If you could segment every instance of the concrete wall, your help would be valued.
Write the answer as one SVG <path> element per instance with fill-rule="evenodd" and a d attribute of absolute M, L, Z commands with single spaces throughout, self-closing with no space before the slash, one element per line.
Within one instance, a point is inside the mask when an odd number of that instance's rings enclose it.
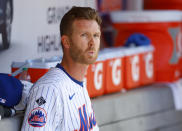
<path fill-rule="evenodd" d="M 169 87 L 163 87 L 155 85 L 156 86 L 150 86 L 139 89 L 132 90 L 127 92 L 123 94 L 119 93 L 102 97 L 97 99 L 93 100 L 96 118 L 100 126 L 100 130 L 103 131 L 121 131 L 119 130 L 126 131 L 182 131 L 182 112 L 180 111 L 175 111 L 174 106 L 172 93 Z"/>
<path fill-rule="evenodd" d="M 153 86 L 148 86 L 132 90 L 125 93 L 117 93 L 109 95 L 99 97 L 92 100 L 93 106 L 95 113 L 97 122 L 100 127 L 100 131 L 157 131 L 182 131 L 182 111 L 175 111 L 172 93 L 170 88 L 163 85 L 151 85 Z M 13 117 L 8 119 L 4 119 L 0 121 L 0 130 L 5 131 L 19 131 L 21 123 L 22 123 L 23 115 L 19 115 L 21 116 Z"/>

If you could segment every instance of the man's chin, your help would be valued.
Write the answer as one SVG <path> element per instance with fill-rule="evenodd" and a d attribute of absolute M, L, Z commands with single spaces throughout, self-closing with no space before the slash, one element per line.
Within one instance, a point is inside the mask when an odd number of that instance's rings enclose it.
<path fill-rule="evenodd" d="M 88 59 L 82 62 L 84 64 L 89 65 L 95 63 L 96 59 L 95 58 L 93 59 Z"/>
<path fill-rule="evenodd" d="M 96 62 L 96 58 L 93 59 L 86 62 L 89 64 L 92 64 Z"/>

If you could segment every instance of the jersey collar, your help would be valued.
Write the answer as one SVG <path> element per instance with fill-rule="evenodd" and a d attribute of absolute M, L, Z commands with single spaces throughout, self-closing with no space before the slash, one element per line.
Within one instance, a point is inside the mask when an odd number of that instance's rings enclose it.
<path fill-rule="evenodd" d="M 82 87 L 83 87 L 83 82 L 81 81 L 79 81 L 75 79 L 67 73 L 65 69 L 59 64 L 58 65 L 57 63 L 56 68 L 58 68 L 64 71 L 69 78 L 73 81 L 78 84 Z"/>

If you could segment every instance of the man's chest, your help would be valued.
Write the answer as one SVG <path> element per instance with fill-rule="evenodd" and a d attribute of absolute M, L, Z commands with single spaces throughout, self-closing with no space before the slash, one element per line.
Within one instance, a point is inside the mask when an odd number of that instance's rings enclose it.
<path fill-rule="evenodd" d="M 95 116 L 92 108 L 90 98 L 88 97 L 88 93 L 82 90 L 81 91 L 79 90 L 75 91 L 71 90 L 73 91 L 69 91 L 65 94 L 64 103 L 64 117 L 63 121 L 65 128 L 69 128 L 69 130 L 79 130 L 93 128 L 96 124 Z"/>

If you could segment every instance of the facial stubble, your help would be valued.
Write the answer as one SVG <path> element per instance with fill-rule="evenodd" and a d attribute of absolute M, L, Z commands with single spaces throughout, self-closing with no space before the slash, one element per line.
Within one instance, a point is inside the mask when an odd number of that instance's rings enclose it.
<path fill-rule="evenodd" d="M 70 47 L 69 51 L 70 55 L 73 60 L 73 61 L 83 64 L 90 65 L 88 64 L 93 64 L 96 60 L 98 56 L 98 53 L 99 49 L 96 50 L 94 47 L 89 47 L 91 48 L 88 47 L 85 51 L 78 47 L 76 45 L 73 41 L 70 41 Z M 91 51 L 95 52 L 95 55 L 93 56 L 87 56 L 88 52 L 89 52 Z"/>

